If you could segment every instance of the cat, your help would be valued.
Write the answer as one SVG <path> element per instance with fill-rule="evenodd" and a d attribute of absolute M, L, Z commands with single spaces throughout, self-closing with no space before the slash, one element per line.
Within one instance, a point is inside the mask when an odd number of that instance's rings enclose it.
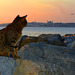
<path fill-rule="evenodd" d="M 0 56 L 5 56 L 10 57 L 10 55 L 15 59 L 21 58 L 18 56 L 17 49 L 18 51 L 17 47 L 18 46 L 16 46 L 20 39 L 22 35 L 22 32 L 23 28 L 27 26 L 27 20 L 26 19 L 27 15 L 26 15 L 22 17 L 21 17 L 18 15 L 11 24 L 7 25 L 6 28 L 5 28 L 1 30 L 0 31 Z"/>

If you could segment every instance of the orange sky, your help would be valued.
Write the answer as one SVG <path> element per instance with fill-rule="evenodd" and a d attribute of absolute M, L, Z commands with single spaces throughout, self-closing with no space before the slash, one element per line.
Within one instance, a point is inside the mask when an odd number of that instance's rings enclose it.
<path fill-rule="evenodd" d="M 36 20 L 38 22 L 47 22 L 47 20 L 53 20 L 55 22 L 75 22 L 75 4 L 75 0 L 0 0 L 0 23 L 9 23 L 13 21 L 13 20 L 18 14 L 22 16 L 27 14 L 28 16 L 27 18 L 28 22 L 31 22 Z M 70 14 L 74 13 L 73 15 Z"/>

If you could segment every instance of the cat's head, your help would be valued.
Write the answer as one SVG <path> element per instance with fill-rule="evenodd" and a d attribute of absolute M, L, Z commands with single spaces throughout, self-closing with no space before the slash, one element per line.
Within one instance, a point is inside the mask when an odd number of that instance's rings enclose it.
<path fill-rule="evenodd" d="M 16 23 L 14 24 L 19 23 L 22 25 L 23 25 L 23 27 L 27 26 L 27 20 L 26 19 L 27 15 L 26 15 L 22 17 L 21 18 L 18 14 L 17 16 L 14 20 L 13 23 Z"/>

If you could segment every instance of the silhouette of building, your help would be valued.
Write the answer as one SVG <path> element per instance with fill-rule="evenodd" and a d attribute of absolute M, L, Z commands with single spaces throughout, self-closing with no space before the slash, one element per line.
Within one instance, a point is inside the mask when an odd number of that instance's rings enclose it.
<path fill-rule="evenodd" d="M 53 27 L 53 20 L 51 21 L 47 21 L 47 25 Z"/>

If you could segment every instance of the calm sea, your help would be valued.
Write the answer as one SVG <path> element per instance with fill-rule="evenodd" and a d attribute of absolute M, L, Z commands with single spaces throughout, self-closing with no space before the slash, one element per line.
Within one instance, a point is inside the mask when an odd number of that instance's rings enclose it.
<path fill-rule="evenodd" d="M 61 34 L 62 36 L 66 34 L 75 34 L 75 27 L 25 27 L 22 32 L 22 35 L 37 36 L 41 34 Z M 5 27 L 0 27 L 0 29 L 4 28 Z"/>

